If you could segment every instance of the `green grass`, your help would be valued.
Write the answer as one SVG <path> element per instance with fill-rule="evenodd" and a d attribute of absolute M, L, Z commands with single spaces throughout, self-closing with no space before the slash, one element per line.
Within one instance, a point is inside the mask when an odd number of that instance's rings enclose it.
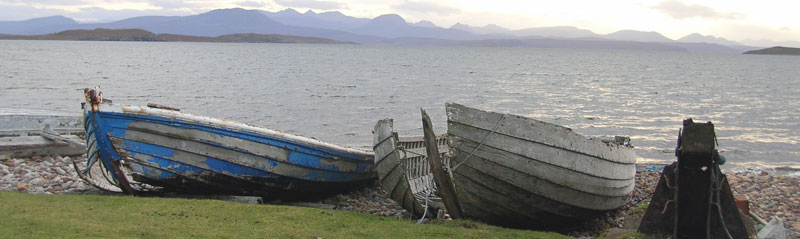
<path fill-rule="evenodd" d="M 508 229 L 465 220 L 456 220 L 439 223 L 419 225 L 412 221 L 340 211 L 285 206 L 245 204 L 212 200 L 89 195 L 36 195 L 5 191 L 0 191 L 0 237 L 7 238 L 556 238 L 569 238 L 555 233 Z"/>

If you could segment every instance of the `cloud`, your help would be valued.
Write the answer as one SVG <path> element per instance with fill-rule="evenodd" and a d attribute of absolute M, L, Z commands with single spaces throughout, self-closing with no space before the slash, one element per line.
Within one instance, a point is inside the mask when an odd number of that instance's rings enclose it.
<path fill-rule="evenodd" d="M 30 4 L 37 3 L 35 4 L 48 5 L 69 6 L 73 6 L 84 5 L 88 3 L 91 3 L 91 1 L 83 0 L 7 0 L 5 1 L 0 1 L 1 2 L 19 3 Z"/>
<path fill-rule="evenodd" d="M 18 21 L 31 19 L 33 18 L 46 17 L 58 15 L 65 15 L 65 11 L 57 9 L 41 9 L 28 6 L 2 6 L 2 9 L 0 9 L 0 21 Z"/>
<path fill-rule="evenodd" d="M 399 11 L 408 12 L 413 12 L 426 14 L 449 15 L 461 12 L 459 9 L 451 7 L 430 2 L 406 1 L 400 4 L 394 5 L 393 4 L 392 8 Z"/>
<path fill-rule="evenodd" d="M 344 4 L 336 2 L 329 1 L 309 0 L 275 0 L 274 2 L 278 4 L 286 7 L 297 8 L 308 8 L 322 10 L 342 9 L 346 7 Z"/>
<path fill-rule="evenodd" d="M 197 6 L 196 4 L 185 3 L 184 1 L 180 0 L 159 0 L 155 1 L 149 1 L 150 4 L 154 6 L 163 8 L 164 9 L 174 9 L 189 8 L 193 8 Z"/>
<path fill-rule="evenodd" d="M 170 9 L 148 10 L 134 10 L 130 9 L 120 10 L 112 10 L 96 7 L 92 7 L 88 8 L 83 8 L 78 12 L 69 14 L 69 16 L 87 21 L 97 21 L 101 22 L 114 21 L 133 17 L 144 16 L 182 16 L 196 14 L 192 10 L 184 9 Z"/>
<path fill-rule="evenodd" d="M 742 19 L 748 17 L 744 14 L 740 13 L 726 13 L 720 12 L 713 8 L 707 6 L 695 4 L 689 5 L 679 1 L 673 0 L 666 0 L 668 1 L 663 1 L 658 5 L 651 7 L 653 9 L 658 10 L 676 19 L 702 18 L 713 19 Z"/>
<path fill-rule="evenodd" d="M 263 2 L 257 1 L 243 1 L 241 2 L 237 2 L 236 4 L 243 7 L 257 8 L 261 8 L 267 5 Z"/>

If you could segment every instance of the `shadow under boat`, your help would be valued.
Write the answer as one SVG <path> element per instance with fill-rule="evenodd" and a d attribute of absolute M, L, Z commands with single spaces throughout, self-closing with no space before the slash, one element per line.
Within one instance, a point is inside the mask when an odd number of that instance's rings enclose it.
<path fill-rule="evenodd" d="M 372 152 L 339 146 L 314 139 L 235 122 L 183 113 L 177 109 L 156 105 L 140 106 L 116 104 L 102 98 L 102 94 L 95 90 L 85 89 L 86 103 L 84 107 L 84 126 L 86 130 L 87 158 L 86 164 L 76 168 L 82 177 L 97 187 L 105 190 L 126 192 L 132 194 L 142 193 L 152 185 L 178 191 L 197 193 L 224 193 L 270 197 L 303 196 L 344 191 L 372 181 L 376 176 L 374 169 Z"/>

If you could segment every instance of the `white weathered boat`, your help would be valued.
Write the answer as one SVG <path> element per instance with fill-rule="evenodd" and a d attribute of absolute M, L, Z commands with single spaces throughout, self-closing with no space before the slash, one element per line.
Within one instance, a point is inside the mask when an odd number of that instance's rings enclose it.
<path fill-rule="evenodd" d="M 448 127 L 449 163 L 445 165 L 450 175 L 436 180 L 443 180 L 453 185 L 455 194 L 451 198 L 443 194 L 443 199 L 451 215 L 480 220 L 495 224 L 529 227 L 550 228 L 562 227 L 600 215 L 605 211 L 621 207 L 628 201 L 634 187 L 636 156 L 625 137 L 616 137 L 620 143 L 611 140 L 589 139 L 564 127 L 516 115 L 489 112 L 451 103 L 446 105 Z M 425 137 L 434 137 L 427 115 L 423 115 L 423 121 L 427 120 Z"/>
<path fill-rule="evenodd" d="M 444 208 L 441 199 L 436 193 L 436 188 L 430 166 L 426 156 L 426 150 L 421 136 L 413 137 L 401 137 L 393 130 L 393 119 L 384 119 L 377 122 L 374 129 L 373 149 L 375 153 L 375 167 L 381 184 L 391 198 L 416 217 L 435 217 L 438 210 Z M 444 136 L 436 138 L 438 146 L 446 148 L 446 141 Z"/>
<path fill-rule="evenodd" d="M 77 142 L 82 140 L 78 137 L 83 134 L 83 129 L 81 126 L 82 119 L 79 115 L 53 111 L 28 109 L 0 108 L 0 155 L 19 158 L 41 155 L 58 155 L 67 156 L 80 155 L 85 153 L 85 146 L 67 142 L 65 141 Z"/>

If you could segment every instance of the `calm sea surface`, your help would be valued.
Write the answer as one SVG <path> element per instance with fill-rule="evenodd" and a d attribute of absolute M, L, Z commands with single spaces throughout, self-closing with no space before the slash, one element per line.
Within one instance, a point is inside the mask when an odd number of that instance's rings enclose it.
<path fill-rule="evenodd" d="M 690 117 L 700 122 L 711 121 L 715 124 L 720 150 L 734 167 L 799 166 L 800 160 L 800 57 L 780 56 L 700 54 L 642 51 L 517 48 L 363 46 L 337 45 L 178 43 L 30 41 L 0 41 L 0 107 L 41 109 L 79 112 L 83 88 L 100 85 L 105 97 L 124 104 L 157 103 L 181 108 L 185 112 L 233 120 L 312 137 L 338 144 L 370 148 L 373 124 L 379 119 L 393 118 L 400 135 L 421 135 L 420 107 L 426 109 L 433 118 L 437 133 L 445 133 L 444 102 L 455 102 L 483 109 L 516 114 L 566 126 L 585 136 L 630 135 L 641 162 L 672 162 L 678 132 L 683 120 Z"/>

